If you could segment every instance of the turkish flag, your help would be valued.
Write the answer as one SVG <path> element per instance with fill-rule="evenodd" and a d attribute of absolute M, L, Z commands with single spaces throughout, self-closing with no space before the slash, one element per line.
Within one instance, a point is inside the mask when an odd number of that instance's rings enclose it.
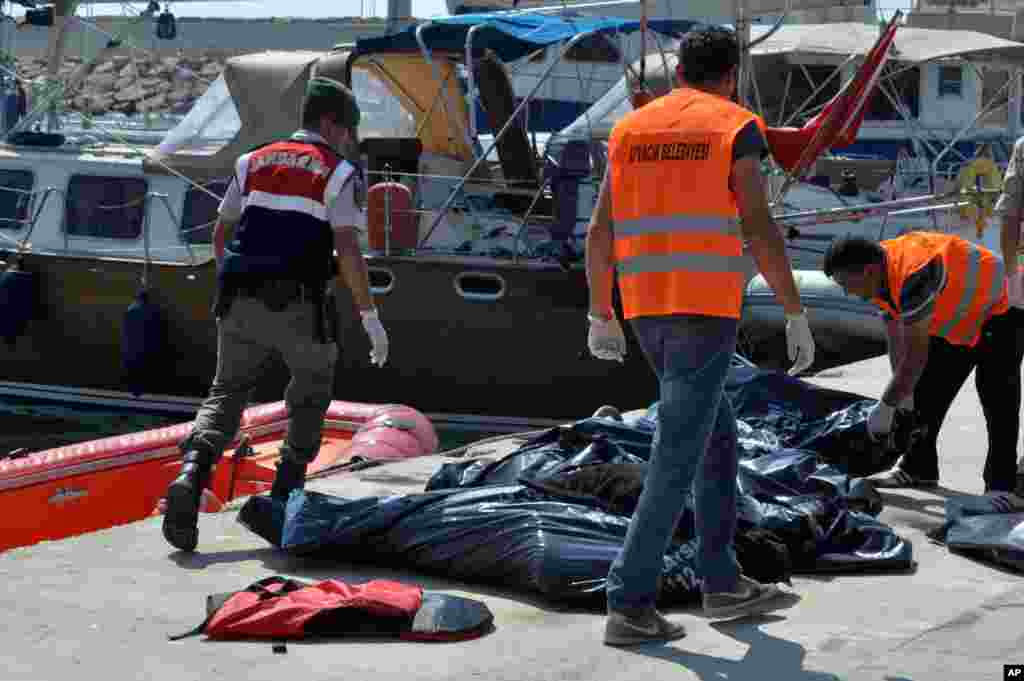
<path fill-rule="evenodd" d="M 802 177 L 818 157 L 829 148 L 849 146 L 856 140 L 857 133 L 866 113 L 867 105 L 890 54 L 901 14 L 897 12 L 885 27 L 877 42 L 867 54 L 863 63 L 855 75 L 839 93 L 815 116 L 800 128 L 784 127 L 767 127 L 766 132 L 767 142 L 777 163 L 793 176 Z"/>

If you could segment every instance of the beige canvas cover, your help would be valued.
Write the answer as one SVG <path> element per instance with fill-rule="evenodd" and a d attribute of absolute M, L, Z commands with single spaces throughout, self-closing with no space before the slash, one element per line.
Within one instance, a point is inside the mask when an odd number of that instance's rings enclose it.
<path fill-rule="evenodd" d="M 300 127 L 302 101 L 306 84 L 313 73 L 343 80 L 349 52 L 294 52 L 272 51 L 239 56 L 228 60 L 221 76 L 195 105 L 190 113 L 143 162 L 148 172 L 166 172 L 170 169 L 198 181 L 231 176 L 236 157 L 257 146 L 285 138 Z M 382 55 L 358 60 L 354 67 L 369 76 L 391 96 L 397 99 L 414 120 L 410 134 L 419 134 L 425 150 L 464 160 L 473 157 L 464 133 L 469 109 L 460 93 L 452 62 L 439 59 L 435 62 L 449 95 L 446 109 L 434 101 L 442 86 L 420 55 Z M 372 129 L 372 104 L 363 104 L 363 126 Z M 210 128 L 233 133 L 227 140 L 215 132 L 203 137 Z M 357 86 L 356 95 L 361 101 L 374 99 L 372 93 L 361 92 Z"/>
<path fill-rule="evenodd" d="M 894 60 L 910 63 L 919 63 L 953 57 L 974 61 L 991 61 L 1024 66 L 1024 43 L 1007 40 L 978 32 L 901 27 L 896 33 Z M 828 24 L 786 25 L 751 50 L 752 57 L 756 59 L 779 58 L 812 59 L 816 56 L 844 58 L 848 56 L 867 53 L 878 39 L 879 27 L 858 23 Z M 674 52 L 668 52 L 663 56 L 656 53 L 646 57 L 645 81 L 648 88 L 659 94 L 666 92 L 671 86 L 666 75 L 674 72 L 677 61 Z M 640 71 L 640 60 L 636 60 L 628 74 L 631 82 Z M 759 28 L 752 32 L 752 40 L 768 29 Z"/>

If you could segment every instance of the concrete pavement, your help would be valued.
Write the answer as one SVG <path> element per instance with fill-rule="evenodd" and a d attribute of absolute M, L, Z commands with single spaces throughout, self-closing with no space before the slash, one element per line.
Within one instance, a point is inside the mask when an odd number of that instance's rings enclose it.
<path fill-rule="evenodd" d="M 201 516 L 200 553 L 185 557 L 164 544 L 158 517 L 72 539 L 0 553 L 0 604 L 5 615 L 5 645 L 0 647 L 1 681 L 54 681 L 76 677 L 162 681 L 237 680 L 429 679 L 638 681 L 659 679 L 717 681 L 820 681 L 872 679 L 882 681 L 989 681 L 1003 679 L 1003 663 L 1024 663 L 1024 577 L 964 558 L 928 542 L 923 533 L 942 522 L 944 498 L 961 493 L 979 494 L 986 439 L 983 419 L 971 379 L 955 402 L 940 440 L 942 487 L 934 491 L 882 491 L 887 505 L 880 518 L 913 541 L 918 568 L 907 574 L 820 575 L 795 578 L 793 590 L 801 598 L 792 608 L 758 619 L 714 624 L 691 610 L 675 614 L 688 625 L 689 636 L 671 645 L 614 650 L 601 644 L 604 621 L 602 613 L 565 610 L 524 594 L 351 562 L 297 559 L 276 551 L 236 522 L 234 511 Z M 165 636 L 189 630 L 203 620 L 206 595 L 240 588 L 271 574 L 359 581 L 386 577 L 484 600 L 495 614 L 495 631 L 481 639 L 459 643 L 347 642 L 289 643 L 287 654 L 273 654 L 270 643 L 205 642 L 200 636 L 169 643 Z M 349 497 L 419 491 L 443 459 L 436 455 L 311 482 L 309 487 Z M 888 376 L 887 359 L 878 358 L 829 371 L 812 382 L 877 398 Z M 469 455 L 502 454 L 501 448 L 485 445 Z"/>

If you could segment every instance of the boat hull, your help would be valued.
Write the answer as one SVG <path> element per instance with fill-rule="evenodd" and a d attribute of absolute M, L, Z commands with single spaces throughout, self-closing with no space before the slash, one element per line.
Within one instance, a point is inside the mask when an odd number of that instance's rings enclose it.
<path fill-rule="evenodd" d="M 812 368 L 820 370 L 877 356 L 887 352 L 885 327 L 878 309 L 874 304 L 845 294 L 842 289 L 819 270 L 804 270 L 795 272 L 795 279 L 816 345 L 816 361 Z M 786 355 L 784 311 L 762 274 L 749 281 L 746 292 L 741 330 L 741 352 L 764 358 L 776 357 L 777 369 L 785 366 Z M 772 365 L 762 361 L 761 365 L 767 368 Z"/>
<path fill-rule="evenodd" d="M 425 256 L 368 258 L 381 316 L 392 342 L 387 366 L 377 369 L 369 361 L 369 343 L 349 292 L 339 293 L 339 357 L 334 396 L 356 402 L 388 402 L 400 395 L 402 402 L 429 413 L 574 419 L 607 403 L 631 407 L 657 400 L 657 384 L 627 326 L 629 349 L 625 364 L 595 360 L 587 353 L 587 284 L 582 267 L 494 258 Z M 125 260 L 100 261 L 31 253 L 24 255 L 23 270 L 36 274 L 41 298 L 40 310 L 13 346 L 0 350 L 0 373 L 7 381 L 95 390 L 123 391 L 127 382 L 121 367 L 121 330 L 124 314 L 138 290 L 142 264 Z M 216 328 L 210 308 L 216 283 L 213 262 L 198 266 L 154 263 L 149 272 L 150 298 L 164 315 L 167 346 L 166 370 L 148 378 L 145 394 L 200 398 L 206 395 L 216 367 Z M 259 384 L 253 400 L 261 402 L 279 399 L 289 378 L 286 367 L 278 361 Z"/>

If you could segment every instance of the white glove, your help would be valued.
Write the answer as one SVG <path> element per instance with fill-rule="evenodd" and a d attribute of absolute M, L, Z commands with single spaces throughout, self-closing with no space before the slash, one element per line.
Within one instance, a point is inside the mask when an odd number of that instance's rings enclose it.
<path fill-rule="evenodd" d="M 378 367 L 382 367 L 385 363 L 388 356 L 389 344 L 387 333 L 380 321 L 376 308 L 369 309 L 371 310 L 361 312 L 362 322 L 372 344 L 372 348 L 370 354 L 371 362 Z"/>
<path fill-rule="evenodd" d="M 1020 268 L 1008 275 L 1008 295 L 1010 307 L 1024 307 L 1024 269 Z"/>
<path fill-rule="evenodd" d="M 880 400 L 871 410 L 868 417 L 867 426 L 869 437 L 873 440 L 878 440 L 886 436 L 891 430 L 895 407 L 886 404 Z"/>
<path fill-rule="evenodd" d="M 815 347 L 814 340 L 810 330 L 806 314 L 802 312 L 797 315 L 786 315 L 786 331 L 788 359 L 795 362 L 787 374 L 794 376 L 809 368 L 814 363 Z"/>
<path fill-rule="evenodd" d="M 608 321 L 588 314 L 590 324 L 588 336 L 588 347 L 592 355 L 598 359 L 624 362 L 624 357 L 626 353 L 626 340 L 621 326 L 618 320 L 614 315 Z"/>

